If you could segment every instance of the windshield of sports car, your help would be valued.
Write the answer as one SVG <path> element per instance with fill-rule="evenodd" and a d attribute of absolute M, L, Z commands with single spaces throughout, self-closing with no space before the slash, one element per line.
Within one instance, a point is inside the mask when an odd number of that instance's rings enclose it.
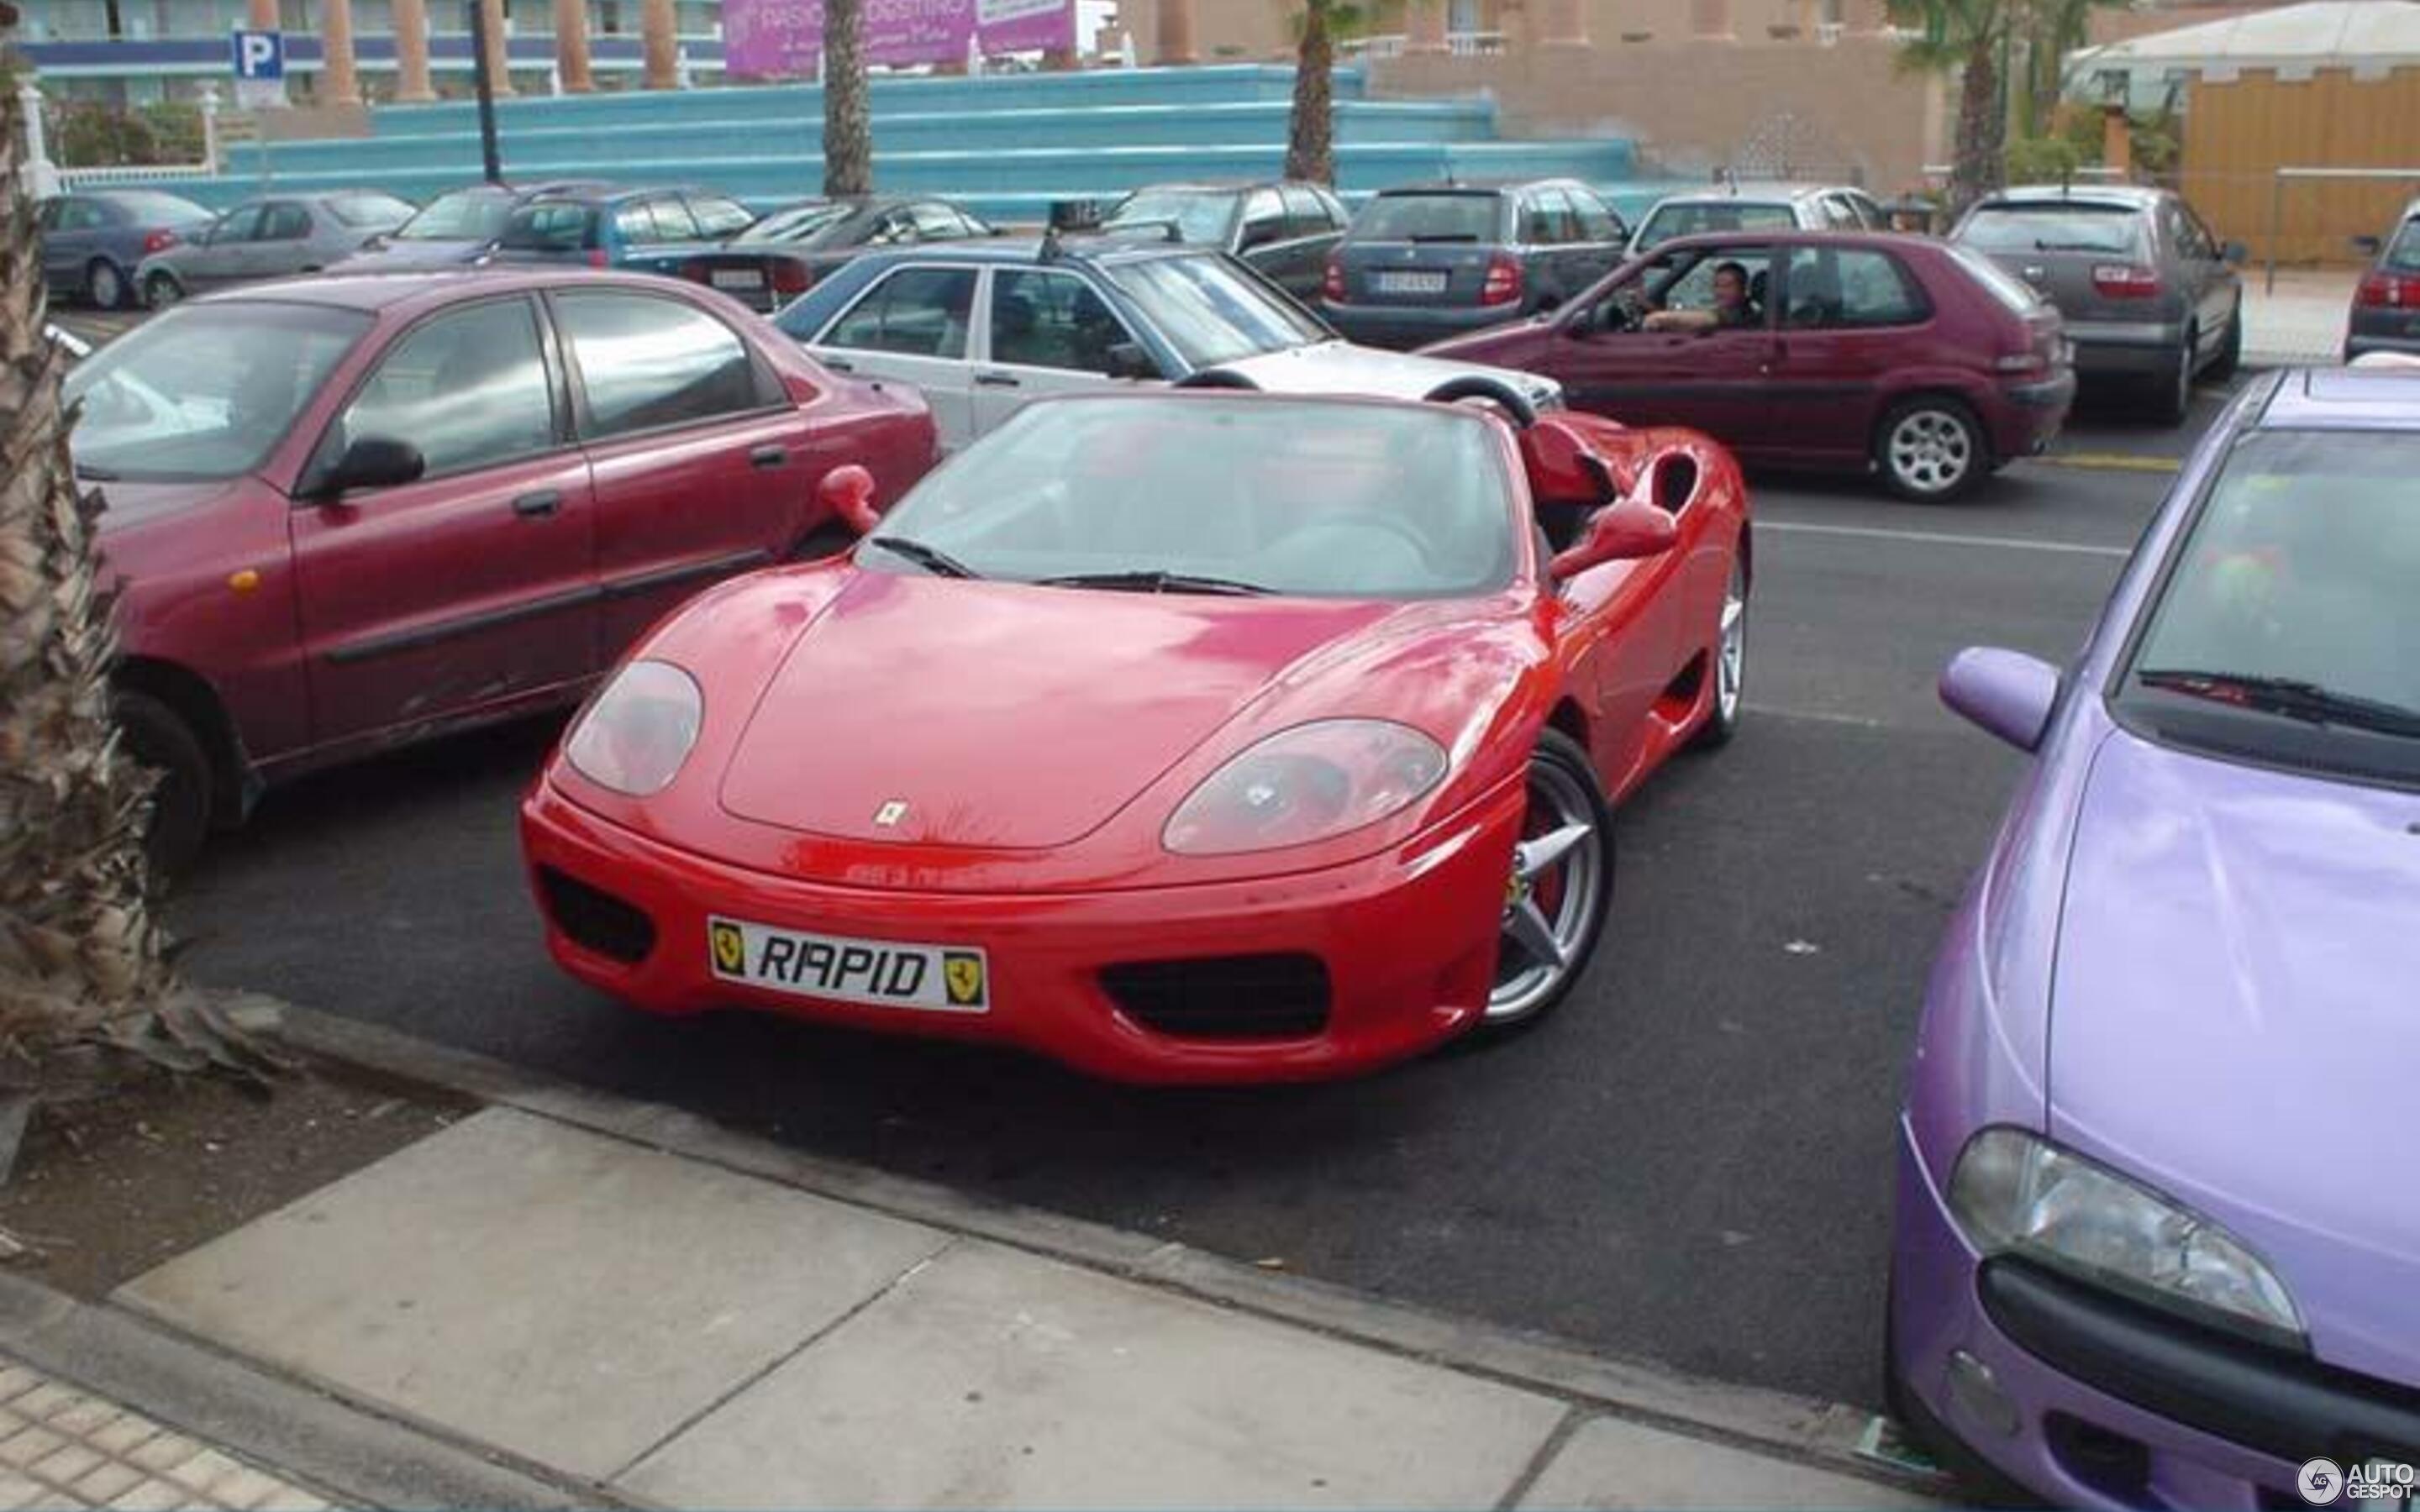
<path fill-rule="evenodd" d="M 1510 481 L 1489 420 L 1470 409 L 1344 401 L 1305 403 L 1202 393 L 1047 401 L 1032 405 L 919 485 L 856 552 L 866 570 L 1022 581 L 1076 591 L 1403 599 L 1466 596 L 1498 590 L 1511 580 L 1516 540 Z"/>
<path fill-rule="evenodd" d="M 1152 257 L 1111 266 L 1107 276 L 1130 297 L 1160 333 L 1190 366 L 1200 368 L 1336 339 L 1333 332 L 1288 298 L 1216 255 L 1186 255 Z"/>
<path fill-rule="evenodd" d="M 511 199 L 496 193 L 468 189 L 445 194 L 430 202 L 393 235 L 394 241 L 489 241 L 501 235 L 513 208 Z"/>
<path fill-rule="evenodd" d="M 1143 191 L 1132 195 L 1117 206 L 1105 220 L 1100 229 L 1107 234 L 1163 233 L 1172 224 L 1181 241 L 1194 244 L 1225 245 L 1240 196 L 1229 192 Z"/>
<path fill-rule="evenodd" d="M 1635 250 L 1644 251 L 1679 237 L 1718 232 L 1787 230 L 1794 225 L 1793 212 L 1787 204 L 1726 199 L 1717 201 L 1676 201 L 1657 206 L 1638 234 Z"/>
<path fill-rule="evenodd" d="M 90 481 L 224 480 L 250 471 L 263 462 L 337 363 L 373 324 L 362 312 L 308 304 L 246 301 L 175 307 L 111 343 L 75 368 L 65 382 L 65 397 L 82 406 L 71 440 L 79 474 Z"/>
<path fill-rule="evenodd" d="M 2255 434 L 2233 451 L 2185 540 L 2129 666 L 2111 690 L 2116 709 L 2149 724 L 2161 737 L 2275 762 L 2420 782 L 2420 433 L 2277 432 Z"/>

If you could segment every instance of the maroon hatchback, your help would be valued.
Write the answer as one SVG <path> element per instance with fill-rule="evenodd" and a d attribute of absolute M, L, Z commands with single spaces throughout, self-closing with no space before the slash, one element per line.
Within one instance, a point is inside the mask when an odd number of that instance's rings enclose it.
<path fill-rule="evenodd" d="M 237 822 L 267 782 L 400 743 L 573 702 L 640 632 L 703 585 L 749 568 L 839 545 L 818 486 L 836 467 L 863 464 L 887 502 L 923 474 L 937 455 L 934 426 L 919 395 L 828 373 L 780 333 L 721 296 L 666 280 L 580 270 L 320 277 L 179 304 L 85 361 L 67 386 L 82 408 L 72 440 L 80 475 L 107 495 L 101 541 L 108 574 L 124 581 L 119 708 L 132 752 L 165 774 L 151 838 L 163 865 L 190 860 L 210 827 Z"/>
<path fill-rule="evenodd" d="M 1427 354 L 1523 369 L 1559 380 L 1572 406 L 1636 425 L 1686 425 L 1712 434 L 1750 463 L 1877 471 L 1899 495 L 1929 503 L 1957 498 L 2005 463 L 2041 451 L 2059 430 L 2074 398 L 2073 361 L 2055 309 L 1981 255 L 1940 241 L 1885 234 L 1766 232 L 1695 237 L 1660 244 L 1551 314 L 1423 347 Z"/>

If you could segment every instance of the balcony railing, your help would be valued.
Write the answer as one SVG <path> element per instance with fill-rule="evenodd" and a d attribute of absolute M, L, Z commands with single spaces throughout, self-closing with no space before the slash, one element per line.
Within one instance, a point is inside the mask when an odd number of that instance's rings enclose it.
<path fill-rule="evenodd" d="M 1401 57 L 1407 52 L 1409 39 L 1405 34 L 1386 34 L 1344 40 L 1337 46 L 1340 56 L 1377 60 Z M 1505 34 L 1496 31 L 1458 31 L 1449 33 L 1446 38 L 1447 49 L 1451 55 L 1465 57 L 1497 55 L 1505 52 Z"/>

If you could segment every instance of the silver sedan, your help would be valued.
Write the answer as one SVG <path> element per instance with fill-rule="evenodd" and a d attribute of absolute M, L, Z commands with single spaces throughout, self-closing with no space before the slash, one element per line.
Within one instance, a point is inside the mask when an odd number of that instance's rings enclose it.
<path fill-rule="evenodd" d="M 145 303 L 158 309 L 190 295 L 235 284 L 318 271 L 399 228 L 414 213 L 411 204 L 380 191 L 352 190 L 266 196 L 242 202 L 188 239 L 143 260 L 136 270 L 136 286 Z"/>

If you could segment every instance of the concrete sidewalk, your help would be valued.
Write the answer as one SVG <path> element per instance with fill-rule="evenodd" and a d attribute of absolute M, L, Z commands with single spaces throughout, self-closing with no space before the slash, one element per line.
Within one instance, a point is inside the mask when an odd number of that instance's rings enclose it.
<path fill-rule="evenodd" d="M 517 1072 L 335 1021 L 303 1014 L 296 1038 L 486 1097 L 489 1109 L 134 1280 L 113 1300 L 156 1329 L 584 1503 L 727 1507 L 1891 1507 L 1931 1505 L 1940 1485 L 1863 1464 L 1851 1450 L 1869 1418 L 1841 1407 L 1697 1381 L 1202 1256 L 1181 1246 L 985 1203 L 746 1140 L 678 1114 L 524 1080 Z"/>

